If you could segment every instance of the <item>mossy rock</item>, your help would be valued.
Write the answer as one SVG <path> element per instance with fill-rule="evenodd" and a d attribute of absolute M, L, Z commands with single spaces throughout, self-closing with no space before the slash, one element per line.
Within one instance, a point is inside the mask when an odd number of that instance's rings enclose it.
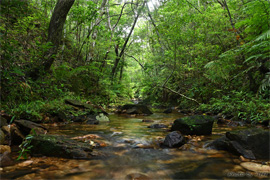
<path fill-rule="evenodd" d="M 35 156 L 36 155 L 40 155 L 52 157 L 59 157 L 75 159 L 87 159 L 91 157 L 92 147 L 90 144 L 86 143 L 79 142 L 75 140 L 73 140 L 63 136 L 53 135 L 38 135 L 33 137 L 31 144 L 34 147 L 31 149 L 31 153 Z"/>
<path fill-rule="evenodd" d="M 120 110 L 121 113 L 134 114 L 144 114 L 149 115 L 153 114 L 146 105 L 138 104 L 127 104 L 123 106 L 122 106 Z"/>
<path fill-rule="evenodd" d="M 197 115 L 193 116 L 188 116 L 183 118 L 177 119 L 174 122 L 171 129 L 173 131 L 179 131 L 183 134 L 190 135 L 208 135 L 212 133 L 212 129 L 213 125 L 215 119 L 211 116 Z"/>

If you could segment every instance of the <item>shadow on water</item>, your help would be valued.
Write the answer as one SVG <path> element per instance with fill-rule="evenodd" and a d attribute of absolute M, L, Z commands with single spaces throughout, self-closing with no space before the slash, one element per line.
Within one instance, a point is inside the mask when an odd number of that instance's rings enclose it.
<path fill-rule="evenodd" d="M 168 129 L 151 129 L 146 126 L 156 123 L 161 123 L 170 126 L 175 119 L 182 117 L 182 115 L 176 113 L 168 114 L 156 113 L 150 116 L 140 116 L 132 117 L 124 115 L 110 115 L 110 122 L 102 122 L 98 125 L 89 125 L 74 123 L 61 126 L 54 126 L 48 125 L 50 134 L 58 134 L 71 137 L 81 136 L 89 134 L 95 134 L 101 137 L 107 145 L 106 147 L 100 147 L 95 150 L 97 156 L 90 160 L 74 160 L 52 157 L 34 157 L 30 159 L 33 161 L 30 166 L 24 167 L 25 174 L 21 174 L 22 170 L 19 166 L 15 166 L 1 175 L 3 179 L 72 179 L 76 180 L 91 179 L 200 179 L 204 178 L 209 179 L 231 179 L 226 174 L 237 169 L 244 172 L 246 171 L 240 167 L 235 160 L 238 158 L 226 152 L 204 149 L 203 144 L 207 141 L 219 137 L 227 131 L 228 127 L 218 127 L 214 125 L 212 136 L 205 136 L 202 141 L 191 144 L 191 148 L 185 149 L 163 149 L 159 147 L 159 144 L 168 133 Z M 153 120 L 153 122 L 142 122 L 142 120 Z"/>

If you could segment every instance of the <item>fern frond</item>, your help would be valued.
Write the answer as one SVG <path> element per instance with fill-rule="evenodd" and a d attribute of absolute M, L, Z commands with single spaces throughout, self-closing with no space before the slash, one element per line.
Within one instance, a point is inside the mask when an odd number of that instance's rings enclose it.
<path fill-rule="evenodd" d="M 257 60 L 257 59 L 262 57 L 264 55 L 262 54 L 255 54 L 257 55 L 253 55 L 246 59 L 243 63 L 246 63 L 254 59 Z"/>
<path fill-rule="evenodd" d="M 264 41 L 270 39 L 270 29 L 260 35 L 254 40 L 256 41 Z"/>
<path fill-rule="evenodd" d="M 210 69 L 216 65 L 216 61 L 211 61 L 207 63 L 204 67 L 205 68 Z"/>
<path fill-rule="evenodd" d="M 265 77 L 262 81 L 262 83 L 260 87 L 260 92 L 262 92 L 268 89 L 270 89 L 270 72 L 269 72 L 265 74 Z"/>

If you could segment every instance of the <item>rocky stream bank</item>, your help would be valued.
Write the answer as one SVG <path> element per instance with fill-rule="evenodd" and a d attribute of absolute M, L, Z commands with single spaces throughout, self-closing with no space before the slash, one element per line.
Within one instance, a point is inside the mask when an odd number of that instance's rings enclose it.
<path fill-rule="evenodd" d="M 145 162 L 148 158 L 151 163 L 158 162 L 159 167 L 166 165 L 167 170 L 173 169 L 173 173 L 168 172 L 160 176 L 173 179 L 180 178 L 196 178 L 204 176 L 198 172 L 196 176 L 194 172 L 200 171 L 204 172 L 210 164 L 221 164 L 226 169 L 221 172 L 220 177 L 227 177 L 240 174 L 247 173 L 257 178 L 268 178 L 270 173 L 269 158 L 269 141 L 270 133 L 268 127 L 259 127 L 241 126 L 231 127 L 229 123 L 220 125 L 220 117 L 208 115 L 197 115 L 185 116 L 181 113 L 166 112 L 153 114 L 147 106 L 130 104 L 123 106 L 117 110 L 116 114 L 110 114 L 98 107 L 72 100 L 64 101 L 78 111 L 77 115 L 64 112 L 50 118 L 58 121 L 42 124 L 20 119 L 11 121 L 11 117 L 2 112 L 1 117 L 1 153 L 0 151 L 1 172 L 4 178 L 10 179 L 30 177 L 41 178 L 66 178 L 75 177 L 77 172 L 82 179 L 83 175 L 95 178 L 124 178 L 119 175 L 119 169 L 108 170 L 107 166 L 111 168 L 113 162 L 118 160 L 120 164 L 126 164 L 129 168 L 125 169 L 125 179 L 154 179 L 158 176 L 152 174 L 156 171 L 157 175 L 160 170 L 145 163 L 148 170 L 143 172 L 139 171 L 137 165 L 130 162 L 138 157 L 138 163 Z M 30 148 L 26 159 L 15 160 L 18 156 L 18 146 L 28 140 Z M 86 162 L 96 164 L 98 170 L 100 165 L 106 169 L 106 175 L 92 175 L 93 169 L 84 167 Z M 184 157 L 187 169 L 177 169 L 171 165 L 182 163 Z M 53 163 L 68 162 L 68 172 L 63 172 L 61 166 Z M 55 176 L 43 174 L 43 172 L 55 171 L 52 167 L 62 171 Z M 192 155 L 201 161 L 194 163 Z M 214 177 L 219 177 L 217 172 Z M 211 176 L 206 173 L 205 177 Z M 131 170 L 136 167 L 136 171 Z"/>

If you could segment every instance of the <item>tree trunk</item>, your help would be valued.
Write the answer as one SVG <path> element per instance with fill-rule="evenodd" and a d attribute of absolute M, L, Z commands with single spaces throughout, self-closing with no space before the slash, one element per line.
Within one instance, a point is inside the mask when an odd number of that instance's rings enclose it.
<path fill-rule="evenodd" d="M 136 17 L 135 18 L 133 24 L 125 42 L 123 46 L 119 55 L 116 56 L 118 57 L 116 57 L 114 65 L 112 69 L 112 81 L 115 75 L 118 64 L 125 51 L 127 44 L 132 34 L 136 24 L 141 12 L 144 7 L 146 3 L 147 2 L 143 2 L 143 5 L 139 10 Z"/>
<path fill-rule="evenodd" d="M 50 22 L 49 26 L 48 37 L 47 42 L 52 42 L 53 46 L 46 55 L 46 59 L 44 61 L 43 66 L 45 71 L 48 71 L 53 63 L 54 61 L 54 55 L 56 54 L 59 47 L 61 43 L 62 38 L 62 34 L 67 15 L 75 0 L 58 0 L 53 12 Z"/>
<path fill-rule="evenodd" d="M 47 42 L 51 42 L 52 43 L 52 47 L 44 54 L 44 59 L 42 63 L 35 67 L 29 72 L 26 74 L 34 80 L 38 79 L 41 75 L 42 73 L 47 72 L 48 72 L 55 59 L 54 57 L 57 53 L 58 49 L 61 44 L 62 37 L 64 26 L 64 24 L 66 20 L 67 15 L 75 0 L 58 0 L 56 4 L 50 21 L 48 33 L 48 37 Z"/>

